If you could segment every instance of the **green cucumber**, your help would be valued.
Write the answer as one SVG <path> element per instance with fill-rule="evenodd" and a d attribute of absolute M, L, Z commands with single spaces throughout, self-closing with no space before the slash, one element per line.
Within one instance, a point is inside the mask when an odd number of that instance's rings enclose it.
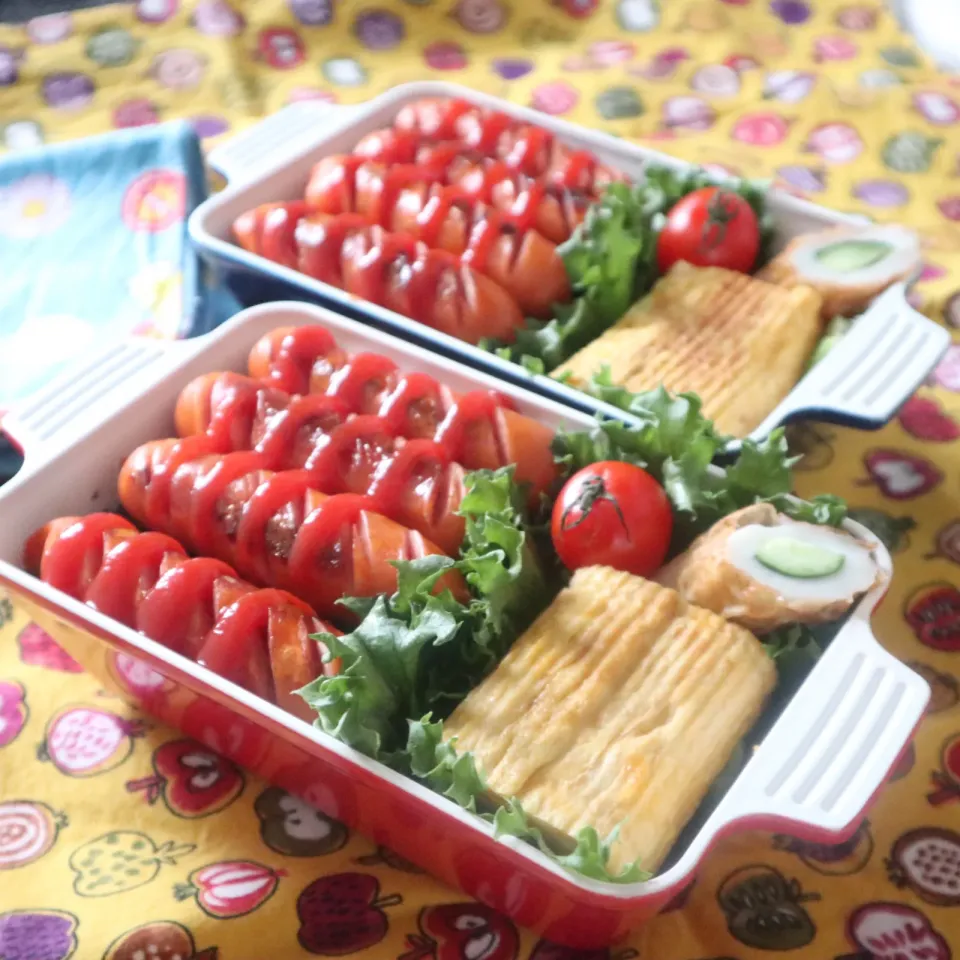
<path fill-rule="evenodd" d="M 818 263 L 832 272 L 840 274 L 850 273 L 870 267 L 887 257 L 893 250 L 892 244 L 877 240 L 845 240 L 830 244 L 817 250 L 814 256 Z"/>
<path fill-rule="evenodd" d="M 787 536 L 769 538 L 756 550 L 755 559 L 764 566 L 785 576 L 801 579 L 814 579 L 830 576 L 841 570 L 845 562 L 845 558 L 843 554 Z"/>

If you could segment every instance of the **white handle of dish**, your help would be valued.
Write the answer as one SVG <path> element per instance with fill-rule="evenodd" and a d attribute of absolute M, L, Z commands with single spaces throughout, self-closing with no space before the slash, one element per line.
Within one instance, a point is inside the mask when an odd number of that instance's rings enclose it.
<path fill-rule="evenodd" d="M 275 152 L 288 156 L 296 154 L 301 142 L 304 146 L 316 140 L 319 127 L 328 133 L 332 128 L 346 125 L 352 121 L 356 108 L 346 105 L 337 105 L 314 101 L 305 101 L 291 104 L 213 149 L 207 156 L 208 164 L 232 185 L 255 179 L 259 171 L 268 164 Z"/>
<path fill-rule="evenodd" d="M 120 341 L 94 350 L 79 358 L 2 418 L 2 430 L 23 453 L 27 463 L 45 459 L 120 407 L 125 390 L 147 378 L 152 379 L 193 348 L 194 341 L 162 341 L 143 338 Z"/>
<path fill-rule="evenodd" d="M 775 821 L 792 821 L 829 834 L 842 835 L 855 825 L 879 787 L 883 784 L 912 735 L 929 701 L 930 689 L 924 680 L 885 650 L 875 639 L 866 615 L 851 619 L 834 639 L 797 695 L 793 698 L 713 815 L 717 828 L 741 819 L 756 818 L 759 826 L 772 826 Z"/>
<path fill-rule="evenodd" d="M 912 308 L 906 298 L 908 284 L 900 283 L 886 290 L 855 323 L 835 347 L 800 382 L 753 434 L 757 437 L 763 436 L 791 416 L 808 413 L 812 416 L 834 414 L 845 419 L 872 421 L 878 426 L 891 418 L 921 384 L 949 346 L 951 338 L 947 330 Z"/>

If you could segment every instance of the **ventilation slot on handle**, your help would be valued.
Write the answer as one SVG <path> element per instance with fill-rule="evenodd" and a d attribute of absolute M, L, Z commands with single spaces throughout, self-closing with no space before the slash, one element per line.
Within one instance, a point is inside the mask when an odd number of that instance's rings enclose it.
<path fill-rule="evenodd" d="M 865 620 L 851 620 L 832 642 L 800 692 L 790 703 L 716 813 L 725 822 L 751 816 L 776 817 L 837 835 L 855 823 L 896 762 L 922 715 L 929 697 L 929 688 L 921 678 L 878 645 Z"/>
<path fill-rule="evenodd" d="M 327 134 L 335 120 L 336 126 L 352 117 L 354 110 L 349 107 L 313 101 L 306 101 L 289 105 L 211 151 L 207 158 L 210 166 L 224 176 L 231 184 L 251 180 L 277 155 L 292 156 L 316 138 L 321 130 Z"/>
<path fill-rule="evenodd" d="M 92 422 L 91 411 L 96 407 L 106 407 L 106 399 L 120 387 L 134 381 L 166 357 L 170 347 L 148 340 L 117 343 L 97 351 L 59 375 L 3 420 L 4 431 L 18 444 L 27 456 L 34 456 L 42 449 L 49 449 L 69 440 Z M 109 413 L 115 405 L 111 404 L 102 413 Z"/>

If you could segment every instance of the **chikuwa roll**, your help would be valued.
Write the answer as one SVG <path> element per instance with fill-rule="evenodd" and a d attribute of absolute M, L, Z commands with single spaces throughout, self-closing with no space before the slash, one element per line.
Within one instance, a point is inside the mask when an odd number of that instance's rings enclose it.
<path fill-rule="evenodd" d="M 779 513 L 771 504 L 756 504 L 723 518 L 690 546 L 689 550 L 672 564 L 668 575 L 685 600 L 716 613 L 758 634 L 792 623 L 826 623 L 842 617 L 860 597 L 880 581 L 883 575 L 874 556 L 872 545 L 840 529 L 795 521 Z"/>
<path fill-rule="evenodd" d="M 906 279 L 919 270 L 922 259 L 919 238 L 913 231 L 897 225 L 872 225 L 863 227 L 844 226 L 797 237 L 757 275 L 763 279 L 782 286 L 808 285 L 822 296 L 822 315 L 826 320 L 836 316 L 856 316 L 863 312 L 877 295 L 896 282 Z"/>

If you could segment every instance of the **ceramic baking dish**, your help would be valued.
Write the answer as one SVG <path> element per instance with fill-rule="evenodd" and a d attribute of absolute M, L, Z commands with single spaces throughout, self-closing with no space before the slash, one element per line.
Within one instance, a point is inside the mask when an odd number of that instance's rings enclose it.
<path fill-rule="evenodd" d="M 4 426 L 25 451 L 25 467 L 0 492 L 0 582 L 57 641 L 110 688 L 147 711 L 419 864 L 435 875 L 555 941 L 582 947 L 608 945 L 655 913 L 689 885 L 708 850 L 722 834 L 754 828 L 774 829 L 819 842 L 835 842 L 850 834 L 908 742 L 930 694 L 923 680 L 882 649 L 872 634 L 869 618 L 883 591 L 877 589 L 865 596 L 741 773 L 712 811 L 682 838 L 661 874 L 646 882 L 617 887 L 571 875 L 521 841 L 495 839 L 491 827 L 451 803 L 201 667 L 109 619 L 27 574 L 20 565 L 21 544 L 32 531 L 56 516 L 116 509 L 116 479 L 124 458 L 141 442 L 174 434 L 172 415 L 178 392 L 198 374 L 223 369 L 243 370 L 248 350 L 268 330 L 289 324 L 323 323 L 346 350 L 381 352 L 403 369 L 430 373 L 458 391 L 495 387 L 512 398 L 520 411 L 554 427 L 583 428 L 592 418 L 318 307 L 295 303 L 275 303 L 248 309 L 214 332 L 194 340 L 166 345 L 142 341 L 105 350 L 48 388 Z M 865 528 L 850 523 L 850 531 L 873 542 L 881 565 L 889 574 L 890 556 Z"/>
<path fill-rule="evenodd" d="M 591 151 L 606 164 L 636 178 L 648 162 L 688 170 L 690 163 L 449 83 L 423 82 L 404 84 L 361 105 L 341 106 L 308 102 L 291 105 L 210 154 L 209 160 L 229 181 L 227 189 L 204 202 L 190 217 L 189 232 L 205 259 L 221 271 L 221 277 L 245 305 L 293 296 L 318 302 L 492 374 L 589 413 L 601 412 L 630 421 L 631 415 L 545 376 L 533 376 L 516 364 L 244 250 L 231 241 L 231 226 L 238 215 L 264 202 L 301 199 L 311 166 L 326 155 L 349 152 L 364 134 L 389 125 L 403 105 L 425 96 L 459 97 L 549 129 L 562 143 Z M 809 417 L 875 430 L 889 420 L 926 377 L 949 344 L 949 332 L 910 307 L 906 298 L 908 284 L 900 283 L 881 295 L 828 357 L 806 376 L 752 434 L 758 438 L 788 420 Z M 797 235 L 861 219 L 823 208 L 773 189 L 768 203 L 776 225 L 776 248 Z"/>

